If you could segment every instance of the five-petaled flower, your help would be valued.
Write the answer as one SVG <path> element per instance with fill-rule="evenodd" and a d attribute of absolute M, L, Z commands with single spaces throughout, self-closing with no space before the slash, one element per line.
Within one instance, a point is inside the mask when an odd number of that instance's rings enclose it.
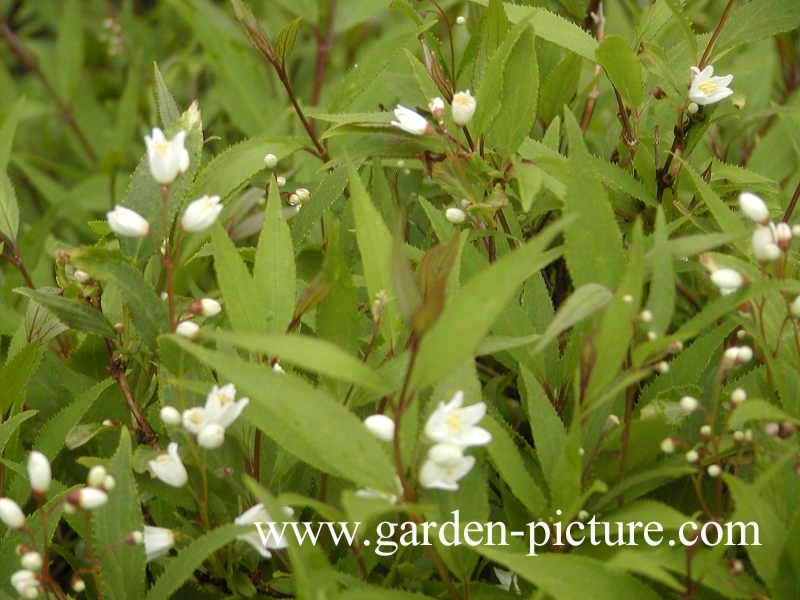
<path fill-rule="evenodd" d="M 733 79 L 733 74 L 722 76 L 714 76 L 714 70 L 713 66 L 709 65 L 701 70 L 696 66 L 691 67 L 692 80 L 688 96 L 691 101 L 699 105 L 708 105 L 716 103 L 732 95 L 734 91 L 728 87 Z"/>
<path fill-rule="evenodd" d="M 151 135 L 145 137 L 150 171 L 154 179 L 161 185 L 170 185 L 177 177 L 188 169 L 190 160 L 188 152 L 184 146 L 186 131 L 179 131 L 171 140 L 167 140 L 161 129 L 153 128 Z"/>
<path fill-rule="evenodd" d="M 159 455 L 154 459 L 149 461 L 148 465 L 154 476 L 161 481 L 173 487 L 181 487 L 187 483 L 188 479 L 188 474 L 183 464 L 178 451 L 178 444 L 173 442 L 168 445 L 167 453 Z"/>
<path fill-rule="evenodd" d="M 425 433 L 432 442 L 444 442 L 465 448 L 471 446 L 480 446 L 488 444 L 492 439 L 490 433 L 484 429 L 476 426 L 486 413 L 486 404 L 481 402 L 462 408 L 464 397 L 463 391 L 457 391 L 448 403 L 441 402 L 429 418 L 425 427 Z"/>

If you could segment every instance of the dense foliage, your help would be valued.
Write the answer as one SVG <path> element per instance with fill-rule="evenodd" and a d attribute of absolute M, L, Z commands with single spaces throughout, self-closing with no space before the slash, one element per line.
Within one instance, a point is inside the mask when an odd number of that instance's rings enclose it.
<path fill-rule="evenodd" d="M 0 365 L 0 597 L 180 598 L 275 597 L 411 600 L 418 598 L 688 599 L 797 598 L 800 568 L 800 387 L 800 293 L 797 216 L 800 164 L 800 4 L 795 0 L 420 0 L 44 1 L 0 0 Z M 600 522 L 659 522 L 672 540 L 683 523 L 758 523 L 760 544 L 679 544 L 597 545 L 543 544 L 529 557 L 529 522 L 548 530 L 593 517 Z M 462 521 L 499 522 L 526 534 L 505 546 L 422 544 L 381 553 L 376 523 L 446 521 L 456 509 Z M 262 544 L 253 523 L 275 519 L 363 523 L 353 543 L 298 544 L 291 535 Z"/>

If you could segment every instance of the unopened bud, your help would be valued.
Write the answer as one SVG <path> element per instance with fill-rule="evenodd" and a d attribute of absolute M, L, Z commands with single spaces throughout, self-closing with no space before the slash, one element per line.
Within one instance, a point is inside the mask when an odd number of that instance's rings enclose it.
<path fill-rule="evenodd" d="M 264 162 L 265 166 L 269 169 L 274 169 L 278 162 L 278 159 L 276 155 L 271 153 L 269 153 L 264 156 Z"/>
<path fill-rule="evenodd" d="M 719 477 L 722 471 L 720 466 L 716 464 L 712 464 L 707 467 L 707 472 L 710 477 L 715 478 Z"/>
<path fill-rule="evenodd" d="M 673 438 L 669 437 L 663 440 L 660 445 L 661 451 L 666 454 L 673 454 L 676 448 L 675 441 Z"/>

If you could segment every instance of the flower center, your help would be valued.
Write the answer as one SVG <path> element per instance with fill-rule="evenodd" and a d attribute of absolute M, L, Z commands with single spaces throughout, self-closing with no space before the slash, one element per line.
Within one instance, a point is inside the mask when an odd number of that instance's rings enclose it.
<path fill-rule="evenodd" d="M 714 92 L 719 87 L 713 80 L 709 80 L 702 83 L 698 86 L 701 91 L 705 94 L 710 94 Z"/>
<path fill-rule="evenodd" d="M 156 460 L 158 462 L 162 464 L 171 462 L 172 458 L 168 455 L 164 454 L 165 455 L 159 455 Z"/>
<path fill-rule="evenodd" d="M 462 431 L 463 427 L 463 422 L 461 416 L 459 412 L 453 412 L 447 417 L 446 421 L 447 427 L 452 431 L 458 433 Z"/>
<path fill-rule="evenodd" d="M 230 395 L 220 393 L 219 395 L 218 393 L 218 399 L 220 406 L 225 406 L 233 401 L 233 399 Z"/>
<path fill-rule="evenodd" d="M 168 152 L 169 144 L 165 141 L 163 142 L 159 142 L 155 144 L 155 148 L 158 153 L 162 155 L 164 155 Z"/>

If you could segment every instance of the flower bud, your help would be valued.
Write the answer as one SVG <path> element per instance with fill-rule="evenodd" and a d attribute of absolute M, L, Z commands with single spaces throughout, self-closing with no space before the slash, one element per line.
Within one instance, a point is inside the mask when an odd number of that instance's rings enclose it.
<path fill-rule="evenodd" d="M 26 525 L 26 518 L 18 504 L 9 498 L 0 498 L 0 520 L 8 527 L 12 529 L 23 529 Z"/>
<path fill-rule="evenodd" d="M 668 373 L 670 369 L 670 364 L 666 361 L 660 361 L 655 365 L 655 369 L 658 373 L 663 374 Z"/>
<path fill-rule="evenodd" d="M 191 321 L 183 321 L 177 325 L 175 332 L 177 334 L 187 338 L 192 339 L 196 337 L 199 331 L 199 326 L 195 323 Z"/>
<path fill-rule="evenodd" d="M 661 441 L 660 447 L 661 451 L 666 454 L 673 454 L 676 448 L 675 442 L 673 438 L 669 437 Z"/>
<path fill-rule="evenodd" d="M 778 423 L 771 422 L 764 425 L 764 433 L 772 437 L 777 437 L 780 431 L 780 427 Z"/>
<path fill-rule="evenodd" d="M 741 388 L 737 388 L 732 391 L 730 399 L 733 405 L 737 406 L 744 402 L 748 398 L 745 390 Z"/>
<path fill-rule="evenodd" d="M 194 233 L 201 232 L 207 229 L 215 222 L 223 207 L 220 201 L 220 196 L 214 196 L 204 195 L 187 206 L 182 216 L 181 225 L 185 231 Z"/>
<path fill-rule="evenodd" d="M 685 455 L 685 460 L 690 463 L 694 464 L 695 463 L 699 460 L 699 455 L 697 451 L 693 449 L 688 451 Z"/>
<path fill-rule="evenodd" d="M 653 319 L 653 315 L 651 310 L 645 309 L 640 312 L 639 318 L 642 322 L 646 323 L 650 323 Z"/>
<path fill-rule="evenodd" d="M 74 576 L 71 581 L 71 587 L 74 592 L 79 593 L 85 591 L 86 585 L 83 579 L 77 576 Z"/>
<path fill-rule="evenodd" d="M 268 169 L 272 169 L 276 167 L 278 162 L 278 159 L 276 155 L 272 153 L 269 153 L 264 156 L 264 164 Z"/>
<path fill-rule="evenodd" d="M 472 118 L 476 109 L 476 100 L 471 94 L 469 90 L 454 94 L 451 106 L 453 121 L 458 125 L 462 126 L 467 124 Z"/>
<path fill-rule="evenodd" d="M 604 434 L 619 426 L 620 425 L 620 421 L 619 417 L 615 414 L 609 414 L 603 426 L 602 431 Z"/>
<path fill-rule="evenodd" d="M 77 506 L 84 510 L 89 511 L 93 510 L 102 506 L 108 501 L 108 496 L 104 490 L 92 487 L 84 487 L 70 493 L 67 497 L 67 502 L 73 506 Z"/>
<path fill-rule="evenodd" d="M 29 456 L 27 464 L 27 471 L 31 487 L 34 493 L 39 494 L 45 494 L 49 489 L 51 482 L 51 467 L 47 458 L 40 452 L 36 451 L 32 451 Z"/>
<path fill-rule="evenodd" d="M 687 111 L 690 115 L 694 115 L 695 114 L 699 111 L 699 107 L 697 103 L 693 102 L 690 102 L 687 107 Z"/>
<path fill-rule="evenodd" d="M 699 405 L 699 401 L 695 398 L 691 396 L 685 396 L 680 399 L 680 405 L 686 412 L 691 413 L 698 409 Z"/>
<path fill-rule="evenodd" d="M 197 435 L 197 441 L 200 446 L 207 449 L 216 449 L 223 444 L 225 436 L 225 428 L 216 423 L 212 423 L 205 426 Z"/>
<path fill-rule="evenodd" d="M 98 488 L 102 487 L 103 482 L 107 474 L 106 468 L 101 465 L 95 465 L 90 468 L 87 478 L 87 485 L 93 487 Z"/>
<path fill-rule="evenodd" d="M 468 215 L 461 208 L 452 207 L 445 210 L 445 216 L 448 221 L 453 224 L 460 224 L 466 221 Z"/>
<path fill-rule="evenodd" d="M 764 224 L 769 221 L 769 211 L 766 205 L 760 197 L 749 192 L 742 192 L 739 197 L 739 205 L 743 214 L 754 222 Z"/>
<path fill-rule="evenodd" d="M 221 312 L 221 304 L 216 300 L 209 298 L 204 298 L 199 301 L 200 306 L 199 307 L 200 309 L 198 314 L 205 317 L 211 317 L 215 316 Z"/>
<path fill-rule="evenodd" d="M 733 432 L 733 439 L 738 443 L 743 443 L 745 440 L 745 436 L 744 432 L 740 430 L 737 430 Z"/>
<path fill-rule="evenodd" d="M 724 296 L 725 295 L 732 293 L 739 289 L 743 285 L 745 281 L 744 277 L 738 272 L 729 268 L 721 268 L 713 271 L 711 275 L 711 280 Z"/>
<path fill-rule="evenodd" d="M 722 471 L 720 466 L 716 464 L 712 464 L 707 467 L 707 472 L 710 477 L 715 478 L 719 477 Z"/>
<path fill-rule="evenodd" d="M 123 206 L 116 205 L 113 210 L 108 212 L 106 216 L 107 221 L 110 228 L 114 233 L 124 237 L 143 237 L 149 234 L 150 228 L 149 222 L 136 212 Z"/>
<path fill-rule="evenodd" d="M 709 440 L 712 436 L 712 430 L 710 426 L 708 425 L 703 425 L 700 429 L 700 436 L 705 440 Z"/>
<path fill-rule="evenodd" d="M 73 273 L 73 278 L 79 283 L 84 284 L 91 280 L 91 278 L 87 272 L 79 269 L 76 269 Z"/>
<path fill-rule="evenodd" d="M 382 441 L 389 442 L 393 440 L 395 427 L 394 420 L 387 416 L 382 414 L 375 414 L 370 416 L 369 416 L 364 420 L 364 424 L 368 431 L 377 438 Z"/>
<path fill-rule="evenodd" d="M 757 226 L 751 237 L 751 246 L 756 259 L 763 262 L 770 262 L 775 260 L 781 256 L 781 250 L 777 242 L 775 227 L 771 224 L 768 226 Z"/>
<path fill-rule="evenodd" d="M 276 178 L 276 182 L 279 188 L 285 186 L 286 182 L 286 178 L 283 176 L 277 176 Z"/>
<path fill-rule="evenodd" d="M 101 487 L 108 492 L 114 489 L 116 485 L 116 480 L 112 475 L 108 474 L 104 477 Z"/>
<path fill-rule="evenodd" d="M 172 406 L 167 405 L 163 407 L 160 412 L 160 417 L 162 421 L 165 425 L 172 426 L 180 426 L 182 419 L 180 412 Z"/>
<path fill-rule="evenodd" d="M 786 222 L 780 222 L 775 227 L 775 235 L 777 243 L 781 250 L 785 252 L 791 244 L 792 234 L 792 229 Z"/>
<path fill-rule="evenodd" d="M 432 131 L 432 127 L 425 118 L 414 111 L 401 105 L 397 105 L 393 112 L 396 120 L 391 121 L 391 125 L 414 135 L 420 135 L 428 133 Z"/>
<path fill-rule="evenodd" d="M 459 463 L 464 457 L 462 449 L 458 446 L 447 443 L 439 443 L 431 447 L 428 454 L 429 459 L 438 465 L 445 467 L 450 467 Z"/>
<path fill-rule="evenodd" d="M 25 569 L 38 572 L 41 568 L 43 563 L 41 554 L 35 551 L 29 551 L 22 555 L 20 562 L 21 566 Z"/>
<path fill-rule="evenodd" d="M 430 111 L 435 117 L 440 118 L 444 115 L 445 109 L 445 103 L 441 97 L 435 97 L 429 101 L 428 106 Z"/>

